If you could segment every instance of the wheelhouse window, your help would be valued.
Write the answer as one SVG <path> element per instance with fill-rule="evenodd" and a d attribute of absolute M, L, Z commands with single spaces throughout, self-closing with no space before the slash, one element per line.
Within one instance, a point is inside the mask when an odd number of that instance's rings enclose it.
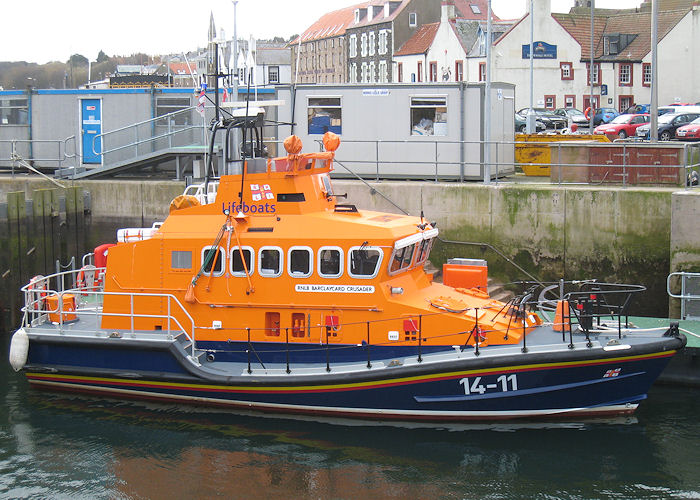
<path fill-rule="evenodd" d="M 217 277 L 223 275 L 225 267 L 225 255 L 220 247 L 205 247 L 202 251 L 202 270 L 203 274 Z"/>
<path fill-rule="evenodd" d="M 408 269 L 411 265 L 417 244 L 411 244 L 400 248 L 394 249 L 389 267 L 389 274 L 395 274 Z"/>
<path fill-rule="evenodd" d="M 411 135 L 428 135 L 443 136 L 447 135 L 447 112 L 446 97 L 412 97 L 410 102 L 411 128 Z"/>
<path fill-rule="evenodd" d="M 171 251 L 171 268 L 181 270 L 188 269 L 188 270 L 192 268 L 192 251 Z"/>
<path fill-rule="evenodd" d="M 253 273 L 254 267 L 254 255 L 255 253 L 252 247 L 247 246 L 241 247 L 236 246 L 232 249 L 230 258 L 231 262 L 231 274 L 234 276 L 246 276 L 246 269 L 249 275 Z"/>
<path fill-rule="evenodd" d="M 415 260 L 416 266 L 420 265 L 426 262 L 430 254 L 433 244 L 435 238 L 431 237 L 423 240 L 417 246 L 417 254 Z"/>
<path fill-rule="evenodd" d="M 259 252 L 259 274 L 266 277 L 277 277 L 282 274 L 283 258 L 282 250 L 278 247 L 262 247 Z"/>
<path fill-rule="evenodd" d="M 289 275 L 295 278 L 303 278 L 308 277 L 312 274 L 313 268 L 313 251 L 307 247 L 291 247 L 288 252 L 288 271 Z"/>
<path fill-rule="evenodd" d="M 349 275 L 354 278 L 368 279 L 376 276 L 382 259 L 382 250 L 376 247 L 360 246 L 351 248 L 348 255 L 348 261 Z"/>
<path fill-rule="evenodd" d="M 337 278 L 341 276 L 343 272 L 343 251 L 338 247 L 321 247 L 318 254 L 318 273 L 321 277 L 328 278 Z"/>
<path fill-rule="evenodd" d="M 317 134 L 322 135 L 329 131 L 339 134 L 342 134 L 342 122 L 341 97 L 309 97 L 307 110 L 308 114 L 308 134 Z"/>

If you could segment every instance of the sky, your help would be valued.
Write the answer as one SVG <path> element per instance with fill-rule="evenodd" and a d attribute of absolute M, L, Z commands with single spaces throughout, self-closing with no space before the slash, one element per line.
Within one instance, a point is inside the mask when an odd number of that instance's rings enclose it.
<path fill-rule="evenodd" d="M 213 12 L 217 31 L 223 29 L 227 38 L 232 38 L 234 23 L 234 8 L 231 0 L 199 0 L 192 2 L 165 0 L 118 0 L 114 1 L 94 0 L 32 0 L 4 22 L 0 34 L 0 61 L 24 61 L 42 64 L 51 61 L 67 61 L 71 54 L 78 53 L 94 61 L 100 49 L 108 55 L 128 55 L 141 52 L 151 55 L 186 52 L 206 45 L 210 12 Z M 359 0 L 238 0 L 236 11 L 237 17 L 236 27 L 239 38 L 254 37 L 260 39 L 281 36 L 285 38 L 302 32 L 325 13 L 359 3 Z M 517 19 L 525 13 L 528 0 L 492 0 L 492 8 L 495 14 L 503 19 Z M 596 8 L 625 8 L 638 6 L 642 0 L 596 0 Z M 553 12 L 567 12 L 573 4 L 574 0 L 551 0 Z"/>

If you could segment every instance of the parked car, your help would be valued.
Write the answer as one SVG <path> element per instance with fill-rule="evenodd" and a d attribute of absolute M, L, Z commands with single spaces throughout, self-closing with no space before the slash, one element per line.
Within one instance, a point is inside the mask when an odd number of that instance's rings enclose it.
<path fill-rule="evenodd" d="M 553 112 L 567 120 L 567 127 L 569 119 L 574 123 L 579 126 L 588 126 L 589 121 L 585 116 L 583 112 L 575 108 L 556 108 Z"/>
<path fill-rule="evenodd" d="M 639 114 L 650 113 L 651 105 L 649 104 L 638 104 L 631 106 L 625 110 L 622 114 Z"/>
<path fill-rule="evenodd" d="M 700 112 L 695 112 L 691 113 L 668 113 L 659 117 L 658 120 L 658 127 L 657 136 L 660 141 L 667 141 L 676 137 L 675 131 L 683 125 L 686 125 L 700 116 Z M 645 139 L 649 139 L 650 135 L 650 126 L 648 123 L 637 128 L 636 136 Z"/>
<path fill-rule="evenodd" d="M 676 131 L 676 138 L 683 140 L 700 140 L 700 117 L 694 120 L 688 124 L 680 127 Z"/>
<path fill-rule="evenodd" d="M 616 117 L 609 123 L 600 125 L 594 129 L 594 134 L 600 134 L 618 136 L 620 138 L 624 138 L 635 135 L 637 128 L 644 124 L 649 122 L 650 118 L 650 114 L 623 114 Z"/>
<path fill-rule="evenodd" d="M 536 116 L 536 119 L 542 121 L 547 129 L 552 129 L 557 130 L 566 128 L 568 124 L 567 120 L 560 116 L 552 112 L 552 110 L 544 108 L 532 108 Z M 518 113 L 523 116 L 527 116 L 529 108 L 524 108 L 518 111 Z"/>
<path fill-rule="evenodd" d="M 677 112 L 677 108 L 673 106 L 659 106 L 657 109 L 658 116 L 661 116 L 668 113 L 673 113 Z"/>
<path fill-rule="evenodd" d="M 515 131 L 521 133 L 525 133 L 527 128 L 526 116 L 515 113 Z M 546 130 L 545 124 L 540 120 L 536 118 L 535 122 L 535 126 L 536 132 L 542 132 Z"/>
<path fill-rule="evenodd" d="M 616 109 L 612 108 L 600 108 L 595 110 L 595 114 L 593 120 L 594 127 L 603 123 L 608 123 L 612 121 L 616 117 L 620 114 Z"/>

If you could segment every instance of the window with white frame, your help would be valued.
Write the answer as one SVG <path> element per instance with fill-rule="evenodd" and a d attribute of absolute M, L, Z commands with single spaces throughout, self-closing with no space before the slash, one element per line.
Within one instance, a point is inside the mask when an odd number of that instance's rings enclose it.
<path fill-rule="evenodd" d="M 307 109 L 308 119 L 308 135 L 315 134 L 322 135 L 329 131 L 338 134 L 342 134 L 342 116 L 341 97 L 319 97 L 315 96 L 308 98 L 308 105 Z"/>
<path fill-rule="evenodd" d="M 349 57 L 356 57 L 357 55 L 357 37 L 355 34 L 351 34 L 349 40 Z"/>
<path fill-rule="evenodd" d="M 619 85 L 631 85 L 631 71 L 632 65 L 627 63 L 622 63 L 619 67 Z"/>
<path fill-rule="evenodd" d="M 388 70 L 387 61 L 383 60 L 379 62 L 379 70 L 378 81 L 381 83 L 387 83 L 388 81 Z"/>
<path fill-rule="evenodd" d="M 267 246 L 262 246 L 259 251 L 258 265 L 259 269 L 258 270 L 260 275 L 266 277 L 277 277 L 281 275 L 283 267 L 283 255 L 282 251 L 279 247 Z"/>
<path fill-rule="evenodd" d="M 220 247 L 203 247 L 201 258 L 202 260 L 202 274 L 215 277 L 223 275 L 225 267 L 225 255 Z"/>
<path fill-rule="evenodd" d="M 368 54 L 372 57 L 375 53 L 375 49 L 376 45 L 375 40 L 375 31 L 374 33 L 373 31 L 369 33 L 369 41 Z"/>
<path fill-rule="evenodd" d="M 288 250 L 288 274 L 295 278 L 303 278 L 308 277 L 312 274 L 313 268 L 313 252 L 310 247 L 294 246 Z"/>
<path fill-rule="evenodd" d="M 341 276 L 343 272 L 343 252 L 341 248 L 332 246 L 325 246 L 320 248 L 318 254 L 317 271 L 320 276 L 326 278 L 337 278 Z"/>
<path fill-rule="evenodd" d="M 27 125 L 29 116 L 28 109 L 28 99 L 24 97 L 14 98 L 0 99 L 0 125 Z M 190 106 L 188 97 L 187 100 L 188 102 L 186 106 Z M 176 111 L 174 109 L 170 111 Z"/>
<path fill-rule="evenodd" d="M 387 53 L 388 47 L 388 33 L 386 29 L 384 29 L 379 31 L 378 44 L 378 54 L 382 55 Z"/>
<path fill-rule="evenodd" d="M 279 66 L 269 66 L 268 69 L 268 82 L 271 83 L 279 83 Z"/>
<path fill-rule="evenodd" d="M 649 86 L 651 85 L 652 75 L 651 68 L 651 64 L 647 63 L 643 63 L 643 82 L 642 82 L 644 86 Z"/>
<path fill-rule="evenodd" d="M 409 27 L 416 27 L 418 23 L 417 18 L 417 13 L 413 12 L 409 13 Z"/>
<path fill-rule="evenodd" d="M 364 246 L 353 247 L 349 250 L 348 257 L 348 274 L 354 278 L 369 279 L 375 277 L 380 267 L 383 253 L 381 248 Z"/>
<path fill-rule="evenodd" d="M 368 80 L 368 67 L 366 62 L 361 63 L 361 78 L 360 82 L 365 84 Z"/>
<path fill-rule="evenodd" d="M 368 45 L 367 33 L 362 33 L 361 35 L 360 48 L 360 52 L 362 57 L 367 57 Z"/>
<path fill-rule="evenodd" d="M 428 135 L 443 136 L 447 135 L 447 97 L 442 97 L 427 96 L 425 97 L 411 97 L 410 105 L 411 127 L 411 135 Z"/>
<path fill-rule="evenodd" d="M 241 247 L 235 246 L 231 251 L 230 259 L 231 273 L 234 276 L 246 276 L 246 271 L 248 275 L 253 274 L 254 268 L 254 261 L 255 253 L 253 248 L 249 246 L 245 246 Z"/>
<path fill-rule="evenodd" d="M 375 63 L 376 62 L 372 61 L 369 63 L 368 74 L 368 78 L 367 83 L 374 83 L 376 79 Z"/>
<path fill-rule="evenodd" d="M 353 62 L 353 63 L 350 64 L 349 71 L 349 82 L 352 83 L 357 83 L 357 64 Z"/>

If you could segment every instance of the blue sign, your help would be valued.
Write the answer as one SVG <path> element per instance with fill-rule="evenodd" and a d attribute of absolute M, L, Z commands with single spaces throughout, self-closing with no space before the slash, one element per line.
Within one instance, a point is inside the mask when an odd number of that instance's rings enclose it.
<path fill-rule="evenodd" d="M 608 93 L 608 88 L 607 84 L 602 84 L 601 87 L 601 95 L 607 95 Z"/>
<path fill-rule="evenodd" d="M 557 45 L 551 45 L 545 42 L 541 41 L 536 41 L 532 43 L 534 48 L 533 53 L 533 59 L 557 59 Z M 523 44 L 522 47 L 522 59 L 530 59 L 530 44 Z"/>

